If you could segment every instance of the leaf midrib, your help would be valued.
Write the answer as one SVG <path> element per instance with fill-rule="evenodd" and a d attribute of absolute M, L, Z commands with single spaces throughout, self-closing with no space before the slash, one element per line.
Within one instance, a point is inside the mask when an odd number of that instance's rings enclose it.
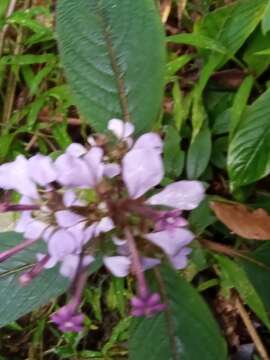
<path fill-rule="evenodd" d="M 128 103 L 128 99 L 125 86 L 124 77 L 123 73 L 121 72 L 121 68 L 117 61 L 116 53 L 115 49 L 113 45 L 112 36 L 111 32 L 109 30 L 109 23 L 103 10 L 101 6 L 101 1 L 98 1 L 97 6 L 97 12 L 99 16 L 102 30 L 104 38 L 107 48 L 108 56 L 110 60 L 111 68 L 115 76 L 116 83 L 117 83 L 119 99 L 120 107 L 122 111 L 122 119 L 125 121 L 130 121 L 130 115 Z"/>

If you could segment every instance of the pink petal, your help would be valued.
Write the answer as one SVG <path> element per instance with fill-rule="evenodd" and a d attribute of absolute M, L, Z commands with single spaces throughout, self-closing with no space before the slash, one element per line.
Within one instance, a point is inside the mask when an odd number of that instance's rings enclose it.
<path fill-rule="evenodd" d="M 120 139 L 128 137 L 134 132 L 134 125 L 128 122 L 123 122 L 122 120 L 118 119 L 111 119 L 108 124 L 108 129 L 112 131 L 116 137 Z"/>
<path fill-rule="evenodd" d="M 130 259 L 128 257 L 122 256 L 114 256 L 110 257 L 104 257 L 103 260 L 105 265 L 112 274 L 117 277 L 124 277 L 128 275 L 131 263 Z"/>
<path fill-rule="evenodd" d="M 115 163 L 111 163 L 113 164 L 106 164 L 104 167 L 104 176 L 111 178 L 112 178 L 120 174 L 121 170 L 121 166 Z"/>
<path fill-rule="evenodd" d="M 69 255 L 68 255 L 64 258 L 60 267 L 60 274 L 71 279 L 76 275 L 76 272 L 78 268 L 80 260 L 80 255 L 71 254 Z M 82 266 L 85 267 L 89 265 L 89 264 L 95 260 L 92 256 L 85 256 L 82 261 Z"/>
<path fill-rule="evenodd" d="M 197 207 L 203 199 L 205 195 L 205 191 L 204 187 L 201 182 L 195 181 L 179 181 L 169 185 L 163 190 L 159 193 L 153 196 L 148 199 L 147 203 L 153 205 L 163 205 L 183 210 L 191 210 Z"/>
<path fill-rule="evenodd" d="M 49 156 L 45 156 L 40 154 L 37 154 L 29 159 L 28 162 L 29 174 L 32 180 L 41 186 L 45 186 L 52 182 L 56 180 L 57 176 L 57 173 L 54 167 L 53 161 L 52 160 Z"/>
<path fill-rule="evenodd" d="M 145 236 L 146 238 L 147 239 L 156 245 L 163 249 L 163 250 L 167 255 L 172 256 L 179 252 L 181 248 L 190 243 L 194 238 L 194 234 L 190 231 L 186 229 L 182 228 L 176 228 L 173 232 L 169 231 L 163 231 L 150 233 Z"/>
<path fill-rule="evenodd" d="M 51 257 L 49 259 L 44 266 L 45 269 L 49 269 L 54 267 L 57 263 L 58 261 L 55 259 Z M 36 257 L 38 261 L 41 261 L 46 255 L 41 253 L 37 253 Z"/>
<path fill-rule="evenodd" d="M 73 156 L 78 157 L 82 156 L 83 155 L 87 152 L 86 148 L 82 145 L 78 143 L 72 143 L 67 147 L 66 152 Z"/>
<path fill-rule="evenodd" d="M 56 259 L 59 260 L 63 259 L 64 257 L 73 253 L 78 249 L 78 242 L 77 242 L 75 237 L 70 233 L 64 230 L 58 230 L 52 235 L 48 242 L 48 251 L 50 255 L 51 256 Z"/>
<path fill-rule="evenodd" d="M 158 259 L 146 257 L 141 257 L 141 263 L 144 271 L 145 271 L 154 267 L 158 265 L 160 265 L 161 261 Z"/>
<path fill-rule="evenodd" d="M 160 183 L 164 175 L 164 172 L 162 160 L 159 154 L 153 150 L 145 149 L 133 149 L 124 156 L 123 161 L 123 179 L 128 189 L 129 194 L 131 198 L 135 199 L 141 196 L 147 191 L 155 186 Z"/>
<path fill-rule="evenodd" d="M 109 232 L 110 231 L 115 227 L 113 222 L 111 218 L 109 217 L 105 217 L 100 220 L 100 221 L 97 225 L 95 231 L 95 236 L 97 236 L 101 233 Z"/>
<path fill-rule="evenodd" d="M 15 161 L 4 164 L 0 166 L 0 188 L 8 190 L 12 189 L 17 191 L 21 194 L 34 199 L 38 199 L 39 198 L 36 186 L 30 178 L 29 170 L 28 165 L 28 160 L 22 155 L 18 155 Z"/>
<path fill-rule="evenodd" d="M 55 166 L 58 174 L 57 181 L 61 184 L 65 186 L 72 187 L 86 187 L 90 186 L 90 182 L 91 174 L 86 162 L 79 158 L 77 158 L 71 155 L 66 153 L 58 157 L 55 162 Z"/>
<path fill-rule="evenodd" d="M 188 261 L 187 255 L 191 253 L 193 251 L 189 248 L 182 248 L 177 254 L 173 256 L 170 256 L 170 260 L 175 269 L 183 269 L 187 267 Z"/>
<path fill-rule="evenodd" d="M 90 187 L 94 187 L 99 183 L 102 178 L 104 170 L 104 165 L 102 162 L 103 155 L 103 151 L 101 148 L 97 147 L 93 147 L 92 149 L 88 151 L 86 155 L 85 154 L 84 159 L 86 162 L 90 171 L 89 181 Z"/>
<path fill-rule="evenodd" d="M 65 228 L 65 227 L 69 227 L 73 226 L 78 223 L 86 220 L 84 217 L 71 211 L 67 210 L 59 210 L 61 211 L 56 211 L 55 214 L 56 220 L 58 225 Z"/>
<path fill-rule="evenodd" d="M 151 149 L 157 151 L 158 153 L 162 153 L 163 147 L 163 142 L 159 135 L 157 133 L 151 132 L 143 135 L 138 138 L 133 147 L 133 149 Z"/>

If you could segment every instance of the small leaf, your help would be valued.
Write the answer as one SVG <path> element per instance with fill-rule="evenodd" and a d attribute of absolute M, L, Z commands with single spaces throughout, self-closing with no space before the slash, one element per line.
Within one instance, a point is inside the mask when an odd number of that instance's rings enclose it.
<path fill-rule="evenodd" d="M 171 178 L 179 177 L 182 172 L 184 165 L 184 153 L 179 146 L 181 146 L 180 141 L 181 139 L 178 133 L 171 125 L 166 128 L 166 135 L 164 145 L 164 162 L 166 175 Z"/>
<path fill-rule="evenodd" d="M 165 56 L 164 35 L 160 20 L 154 1 L 136 0 L 127 0 L 123 1 L 115 0 L 63 0 L 58 2 L 57 15 L 57 30 L 61 57 L 65 68 L 68 79 L 76 97 L 79 108 L 91 124 L 99 131 L 104 131 L 109 120 L 114 117 L 130 120 L 135 123 L 137 132 L 142 132 L 148 130 L 157 118 L 161 107 L 165 70 Z"/>
<path fill-rule="evenodd" d="M 262 240 L 270 240 L 270 217 L 266 211 L 263 209 L 250 210 L 246 205 L 235 203 L 215 202 L 211 202 L 211 207 L 218 219 L 226 225 L 231 231 L 240 236 L 247 239 Z"/>
<path fill-rule="evenodd" d="M 150 318 L 133 319 L 130 335 L 129 350 L 129 360 L 140 360 L 144 359 L 151 360 L 198 360 L 198 353 L 200 359 L 209 360 L 227 360 L 227 354 L 225 342 L 221 336 L 217 325 L 209 309 L 197 291 L 185 280 L 169 267 L 165 266 L 161 268 L 161 277 L 162 287 L 168 300 L 168 309 L 166 313 Z"/>
<path fill-rule="evenodd" d="M 188 150 L 187 159 L 187 175 L 188 179 L 195 179 L 199 178 L 206 169 L 210 159 L 211 151 L 211 135 L 210 131 L 207 126 L 205 126 L 196 137 L 194 141 L 191 144 Z"/>

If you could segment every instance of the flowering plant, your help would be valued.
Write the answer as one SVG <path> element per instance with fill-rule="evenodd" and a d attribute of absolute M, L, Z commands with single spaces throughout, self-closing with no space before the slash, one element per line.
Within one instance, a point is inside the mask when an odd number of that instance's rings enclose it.
<path fill-rule="evenodd" d="M 69 303 L 52 315 L 52 321 L 56 323 L 62 331 L 81 331 L 83 323 L 83 316 L 79 310 L 83 290 L 87 280 L 88 267 L 94 260 L 97 252 L 101 252 L 105 267 L 115 276 L 124 277 L 130 273 L 135 277 L 137 284 L 136 294 L 131 300 L 131 315 L 136 316 L 149 316 L 163 310 L 165 306 L 159 293 L 150 291 L 143 272 L 160 264 L 166 257 L 175 269 L 182 269 L 186 267 L 191 248 L 187 246 L 192 242 L 194 235 L 188 228 L 188 223 L 182 211 L 195 209 L 204 197 L 204 187 L 199 181 L 178 181 L 170 184 L 156 194 L 155 187 L 159 186 L 164 176 L 162 156 L 163 142 L 159 135 L 153 132 L 146 133 L 134 141 L 132 137 L 134 130 L 133 124 L 117 119 L 111 119 L 108 124 L 108 134 L 89 137 L 87 147 L 77 143 L 72 144 L 54 162 L 50 157 L 38 154 L 28 159 L 20 155 L 12 162 L 0 166 L 0 187 L 7 191 L 5 200 L 1 204 L 1 211 L 19 211 L 20 215 L 14 230 L 23 234 L 25 240 L 15 247 L 0 254 L 0 261 L 4 261 L 37 241 L 44 241 L 47 245 L 47 254 L 36 253 L 37 262 L 31 269 L 21 275 L 19 279 L 22 286 L 26 286 L 44 270 L 60 264 L 60 273 L 71 280 L 71 297 Z M 21 196 L 18 204 L 9 203 L 10 190 L 16 190 Z"/>

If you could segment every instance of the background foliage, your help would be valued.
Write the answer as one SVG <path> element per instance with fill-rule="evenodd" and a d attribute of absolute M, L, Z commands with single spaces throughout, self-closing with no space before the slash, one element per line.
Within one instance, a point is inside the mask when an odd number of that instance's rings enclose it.
<path fill-rule="evenodd" d="M 270 170 L 270 99 L 269 84 L 270 46 L 270 5 L 268 0 L 214 0 L 196 1 L 153 0 L 114 1 L 59 0 L 56 25 L 56 3 L 52 0 L 2 0 L 0 4 L 0 162 L 11 160 L 20 153 L 28 155 L 38 152 L 55 156 L 73 141 L 84 142 L 93 130 L 103 131 L 109 118 L 116 116 L 134 121 L 138 132 L 153 129 L 159 131 L 165 141 L 164 156 L 166 175 L 164 185 L 181 178 L 199 179 L 207 185 L 207 198 L 190 216 L 191 227 L 197 236 L 188 269 L 181 273 L 175 273 L 166 265 L 149 276 L 152 286 L 161 289 L 168 306 L 166 313 L 150 319 L 132 320 L 128 315 L 128 301 L 133 292 L 132 279 L 127 280 L 112 278 L 97 264 L 89 278 L 89 287 L 85 293 L 83 306 L 88 316 L 83 334 L 59 334 L 48 321 L 49 316 L 62 302 L 62 297 L 55 299 L 68 285 L 52 270 L 26 288 L 20 288 L 16 281 L 19 272 L 32 264 L 34 253 L 28 252 L 0 266 L 0 325 L 7 325 L 1 329 L 0 359 L 145 359 L 228 359 L 269 359 L 270 340 L 269 331 L 270 290 L 268 286 L 270 266 L 269 178 Z M 5 249 L 20 239 L 9 231 L 0 235 L 0 249 Z M 10 224 L 14 219 L 0 215 L 0 227 L 3 232 L 11 229 Z"/>

